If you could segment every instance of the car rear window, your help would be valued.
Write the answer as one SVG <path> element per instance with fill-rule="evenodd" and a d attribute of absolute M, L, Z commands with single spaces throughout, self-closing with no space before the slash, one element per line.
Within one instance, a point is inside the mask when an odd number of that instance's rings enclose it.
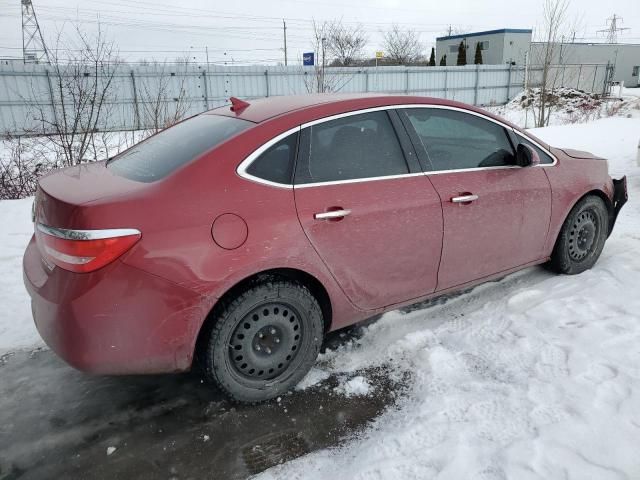
<path fill-rule="evenodd" d="M 129 179 L 142 182 L 151 182 L 164 178 L 180 167 L 238 133 L 252 126 L 251 122 L 231 117 L 212 115 L 198 115 L 173 126 L 143 141 L 108 161 L 107 166 L 115 173 Z"/>

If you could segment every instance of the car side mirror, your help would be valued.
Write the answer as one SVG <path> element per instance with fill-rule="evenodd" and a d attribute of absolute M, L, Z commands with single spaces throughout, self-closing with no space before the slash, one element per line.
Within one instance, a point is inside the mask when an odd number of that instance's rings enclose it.
<path fill-rule="evenodd" d="M 517 147 L 516 156 L 516 162 L 518 166 L 525 167 L 529 167 L 536 166 L 540 164 L 540 158 L 536 150 L 529 146 L 523 143 L 519 143 Z"/>

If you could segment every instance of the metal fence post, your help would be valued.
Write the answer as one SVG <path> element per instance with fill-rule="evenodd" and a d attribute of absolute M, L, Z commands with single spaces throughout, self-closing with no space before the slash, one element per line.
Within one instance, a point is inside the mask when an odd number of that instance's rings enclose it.
<path fill-rule="evenodd" d="M 53 118 L 56 125 L 58 124 L 57 113 L 57 111 L 55 105 L 55 101 L 49 70 L 46 70 L 46 75 L 48 86 L 49 91 L 51 108 L 52 108 Z"/>
<path fill-rule="evenodd" d="M 579 90 L 579 85 L 581 74 L 582 68 L 582 64 L 580 64 L 579 69 L 577 80 L 576 89 Z"/>
<path fill-rule="evenodd" d="M 409 92 L 409 69 L 406 69 L 405 74 L 405 94 L 408 94 Z"/>
<path fill-rule="evenodd" d="M 476 64 L 476 68 L 475 70 L 476 74 L 475 77 L 474 96 L 474 103 L 472 104 L 477 105 L 478 103 L 478 96 L 479 76 L 479 64 Z"/>
<path fill-rule="evenodd" d="M 446 99 L 448 98 L 447 94 L 448 94 L 447 90 L 448 86 L 448 70 L 445 66 L 444 75 L 444 98 Z"/>
<path fill-rule="evenodd" d="M 268 74 L 268 70 L 266 70 L 264 71 L 266 90 L 266 97 L 269 97 L 270 95 L 269 78 Z"/>
<path fill-rule="evenodd" d="M 138 101 L 137 94 L 137 89 L 134 72 L 132 69 L 130 73 L 132 84 L 133 95 L 134 107 L 134 111 L 135 129 L 138 130 L 140 129 L 140 117 Z"/>
<path fill-rule="evenodd" d="M 510 90 L 512 75 L 512 65 L 513 64 L 509 63 L 508 76 L 507 87 L 507 91 L 506 102 L 504 103 L 508 103 L 510 99 Z"/>
<path fill-rule="evenodd" d="M 204 69 L 202 72 L 203 83 L 204 89 L 204 102 L 206 110 L 209 110 L 208 95 L 208 80 L 207 73 Z"/>
<path fill-rule="evenodd" d="M 364 70 L 365 76 L 365 93 L 368 92 L 369 92 L 369 74 L 368 69 L 366 69 Z"/>

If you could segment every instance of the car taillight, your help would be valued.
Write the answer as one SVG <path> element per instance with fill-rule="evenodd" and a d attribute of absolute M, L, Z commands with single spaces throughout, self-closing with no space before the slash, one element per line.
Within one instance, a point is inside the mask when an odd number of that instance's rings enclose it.
<path fill-rule="evenodd" d="M 74 272 L 83 273 L 94 271 L 110 263 L 119 257 L 132 247 L 141 237 L 140 231 L 133 229 L 81 230 L 62 229 L 46 226 L 38 223 L 36 229 L 36 241 L 45 259 L 61 268 Z"/>

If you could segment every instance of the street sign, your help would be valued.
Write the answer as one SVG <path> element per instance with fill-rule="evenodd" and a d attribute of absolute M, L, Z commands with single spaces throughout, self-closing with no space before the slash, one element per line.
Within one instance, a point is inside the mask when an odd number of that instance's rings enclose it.
<path fill-rule="evenodd" d="M 306 52 L 308 53 L 303 53 L 303 65 L 306 66 L 313 66 L 314 64 L 314 52 Z"/>
<path fill-rule="evenodd" d="M 384 52 L 382 51 L 376 51 L 375 54 L 376 58 L 379 59 L 384 57 Z"/>

